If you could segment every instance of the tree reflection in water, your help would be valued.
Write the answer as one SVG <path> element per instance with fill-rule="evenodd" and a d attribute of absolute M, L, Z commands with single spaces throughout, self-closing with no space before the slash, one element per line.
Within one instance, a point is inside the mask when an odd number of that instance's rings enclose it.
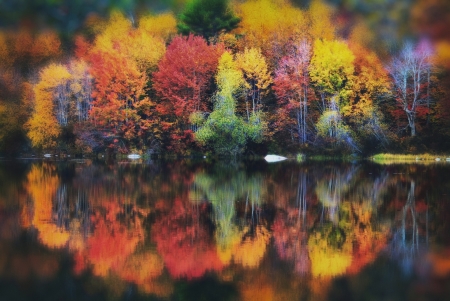
<path fill-rule="evenodd" d="M 248 176 L 244 171 L 233 165 L 217 165 L 215 169 L 209 172 L 200 172 L 195 175 L 194 179 L 192 196 L 196 199 L 202 199 L 211 203 L 216 227 L 215 236 L 219 257 L 224 264 L 229 264 L 232 259 L 243 266 L 253 268 L 257 267 L 264 256 L 271 235 L 267 228 L 267 224 L 261 217 L 263 198 L 263 179 L 261 175 L 255 174 Z M 237 202 L 243 204 L 243 216 L 238 219 L 236 205 Z"/>
<path fill-rule="evenodd" d="M 219 290 L 229 289 L 233 294 L 222 294 L 223 299 L 237 300 L 268 299 L 288 300 L 298 298 L 309 300 L 333 299 L 337 294 L 358 300 L 366 295 L 381 296 L 362 283 L 361 277 L 374 280 L 381 276 L 391 280 L 392 285 L 383 284 L 388 289 L 397 291 L 386 295 L 401 300 L 414 279 L 438 279 L 444 284 L 448 274 L 447 247 L 429 251 L 429 245 L 435 244 L 436 239 L 445 244 L 447 238 L 443 232 L 448 225 L 444 203 L 437 201 L 449 188 L 444 179 L 450 172 L 444 168 L 412 166 L 381 166 L 370 164 L 303 163 L 298 165 L 287 162 L 278 165 L 260 166 L 254 170 L 238 165 L 182 161 L 144 165 L 123 163 L 115 165 L 41 162 L 30 165 L 17 187 L 23 187 L 23 191 L 2 185 L 7 193 L 0 196 L 0 285 L 7 279 L 30 282 L 34 275 L 50 283 L 68 268 L 60 255 L 65 254 L 72 264 L 69 278 L 74 280 L 81 292 L 103 290 L 116 298 L 133 298 L 139 295 L 152 295 L 156 298 L 194 298 L 197 292 L 203 296 L 215 296 L 213 291 L 201 288 L 203 284 L 211 284 Z M 40 248 L 34 250 L 13 241 L 21 237 L 21 226 Z M 425 291 L 434 296 L 443 296 L 420 282 Z M 13 195 L 18 202 L 4 199 Z"/>
<path fill-rule="evenodd" d="M 305 275 L 310 272 L 311 263 L 309 258 L 307 245 L 308 239 L 308 231 L 311 225 L 312 216 L 308 214 L 307 206 L 308 192 L 309 184 L 307 170 L 302 168 L 298 173 L 297 184 L 297 190 L 296 201 L 293 206 L 289 206 L 284 211 L 281 207 L 277 212 L 273 226 L 273 233 L 274 241 L 278 254 L 281 259 L 293 262 L 294 270 L 301 275 Z"/>
<path fill-rule="evenodd" d="M 389 247 L 389 253 L 391 257 L 399 262 L 405 274 L 411 274 L 415 264 L 419 252 L 423 252 L 428 246 L 428 206 L 421 201 L 420 207 L 416 205 L 416 183 L 413 179 L 409 180 L 409 185 L 406 201 L 401 209 L 397 214 L 397 216 L 392 233 L 392 238 Z"/>

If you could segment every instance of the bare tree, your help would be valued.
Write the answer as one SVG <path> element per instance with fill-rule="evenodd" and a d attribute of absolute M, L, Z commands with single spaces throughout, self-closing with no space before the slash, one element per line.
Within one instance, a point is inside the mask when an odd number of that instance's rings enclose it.
<path fill-rule="evenodd" d="M 430 49 L 425 47 L 415 47 L 410 43 L 406 43 L 397 57 L 396 56 L 388 67 L 388 70 L 393 80 L 393 84 L 394 94 L 397 101 L 405 113 L 408 121 L 408 126 L 411 130 L 411 136 L 416 136 L 416 117 L 419 108 L 429 106 L 429 92 L 431 65 L 430 59 L 431 55 Z"/>

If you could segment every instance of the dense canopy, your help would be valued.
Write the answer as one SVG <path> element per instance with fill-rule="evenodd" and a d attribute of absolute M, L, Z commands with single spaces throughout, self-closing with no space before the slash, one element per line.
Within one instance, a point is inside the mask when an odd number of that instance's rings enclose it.
<path fill-rule="evenodd" d="M 0 32 L 0 154 L 16 154 L 20 151 L 91 152 L 194 155 L 213 154 L 225 155 L 262 154 L 272 151 L 287 153 L 368 154 L 381 151 L 405 152 L 442 151 L 450 146 L 449 36 L 445 32 L 445 18 L 430 21 L 429 11 L 446 9 L 445 1 L 438 0 L 429 5 L 421 1 L 411 1 L 411 10 L 395 4 L 390 9 L 398 30 L 386 34 L 385 24 L 377 12 L 368 13 L 367 8 L 384 5 L 364 2 L 353 6 L 346 2 L 339 6 L 316 0 L 307 4 L 285 0 L 237 1 L 220 0 L 158 1 L 150 4 L 145 1 L 105 1 L 86 7 L 75 1 L 42 1 L 37 14 L 31 19 L 26 0 L 16 3 L 2 2 L 3 27 Z"/>

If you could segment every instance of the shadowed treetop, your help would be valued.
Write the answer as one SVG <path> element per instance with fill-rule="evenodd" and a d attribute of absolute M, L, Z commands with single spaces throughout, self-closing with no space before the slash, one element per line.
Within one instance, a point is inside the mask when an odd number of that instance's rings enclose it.
<path fill-rule="evenodd" d="M 191 33 L 202 36 L 209 41 L 209 38 L 214 37 L 222 31 L 230 31 L 237 27 L 241 19 L 234 15 L 234 14 L 229 7 L 228 0 L 192 0 L 187 3 L 185 10 L 180 14 L 179 18 L 178 29 L 181 34 L 186 35 Z"/>

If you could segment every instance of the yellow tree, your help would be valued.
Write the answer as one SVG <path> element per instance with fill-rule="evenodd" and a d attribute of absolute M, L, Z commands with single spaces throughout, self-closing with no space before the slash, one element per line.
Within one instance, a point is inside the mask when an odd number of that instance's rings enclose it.
<path fill-rule="evenodd" d="M 140 18 L 138 23 L 140 29 L 152 35 L 163 39 L 167 41 L 173 36 L 177 33 L 176 23 L 176 19 L 172 13 L 163 13 L 156 15 L 147 15 Z"/>
<path fill-rule="evenodd" d="M 251 0 L 235 5 L 235 9 L 238 15 L 241 19 L 240 27 L 235 31 L 244 37 L 241 39 L 241 48 L 248 47 L 260 48 L 266 57 L 267 56 L 272 66 L 274 66 L 279 58 L 283 56 L 283 49 L 288 43 L 290 39 L 303 36 L 307 27 L 307 19 L 304 13 L 299 9 L 292 6 L 288 1 L 280 0 Z"/>
<path fill-rule="evenodd" d="M 67 87 L 71 76 L 67 69 L 63 65 L 52 64 L 42 70 L 40 74 L 40 82 L 34 88 L 35 100 L 34 107 L 34 111 L 28 123 L 28 136 L 32 143 L 33 147 L 44 148 L 50 148 L 56 146 L 56 139 L 60 133 L 60 126 L 67 124 L 68 118 L 67 114 L 68 110 L 68 91 Z"/>
<path fill-rule="evenodd" d="M 359 137 L 365 140 L 374 138 L 378 142 L 386 142 L 385 132 L 381 114 L 377 103 L 380 98 L 388 93 L 390 88 L 390 84 L 387 72 L 377 55 L 373 52 L 355 43 L 350 43 L 350 50 L 355 54 L 353 83 L 352 88 L 353 92 L 350 97 L 348 103 L 341 109 L 344 117 L 348 123 L 358 130 Z"/>
<path fill-rule="evenodd" d="M 337 96 L 341 99 L 347 99 L 352 92 L 352 88 L 354 68 L 353 64 L 355 57 L 345 42 L 334 40 L 332 41 L 316 39 L 314 43 L 313 52 L 309 69 L 311 80 L 318 89 L 321 95 L 322 105 L 322 109 L 326 109 L 325 100 L 331 96 Z"/>
<path fill-rule="evenodd" d="M 335 29 L 333 18 L 333 9 L 329 6 L 324 3 L 320 0 L 313 0 L 310 5 L 306 13 L 308 22 L 308 28 L 307 30 L 309 37 L 313 39 L 332 40 L 335 38 Z"/>
<path fill-rule="evenodd" d="M 347 147 L 352 150 L 359 150 L 351 135 L 350 130 L 344 123 L 342 119 L 341 110 L 344 106 L 353 92 L 354 68 L 354 56 L 346 43 L 334 40 L 330 41 L 317 39 L 314 44 L 313 53 L 309 69 L 310 78 L 321 98 L 321 115 L 316 125 L 319 137 L 323 138 L 326 143 L 331 143 L 333 148 L 340 147 Z"/>
<path fill-rule="evenodd" d="M 156 21 L 149 18 L 144 18 L 140 23 L 143 27 L 134 28 L 132 22 L 126 18 L 121 12 L 112 12 L 108 21 L 100 26 L 96 29 L 99 33 L 96 37 L 92 50 L 94 52 L 102 51 L 103 52 L 109 52 L 112 50 L 120 51 L 122 55 L 134 60 L 140 71 L 144 71 L 148 72 L 154 68 L 165 53 L 165 44 L 163 38 L 157 35 L 163 35 L 165 30 L 170 34 L 171 30 L 167 29 L 163 26 L 158 30 L 155 26 Z M 165 17 L 169 19 L 170 17 Z"/>
<path fill-rule="evenodd" d="M 252 105 L 251 109 L 253 114 L 260 111 L 262 104 L 262 96 L 268 93 L 268 88 L 272 81 L 271 75 L 268 69 L 268 65 L 265 58 L 262 54 L 260 48 L 245 48 L 244 52 L 238 53 L 236 55 L 236 60 L 238 67 L 242 72 L 245 80 L 244 84 L 245 92 L 245 102 L 246 106 L 247 120 L 250 119 L 249 101 Z"/>

